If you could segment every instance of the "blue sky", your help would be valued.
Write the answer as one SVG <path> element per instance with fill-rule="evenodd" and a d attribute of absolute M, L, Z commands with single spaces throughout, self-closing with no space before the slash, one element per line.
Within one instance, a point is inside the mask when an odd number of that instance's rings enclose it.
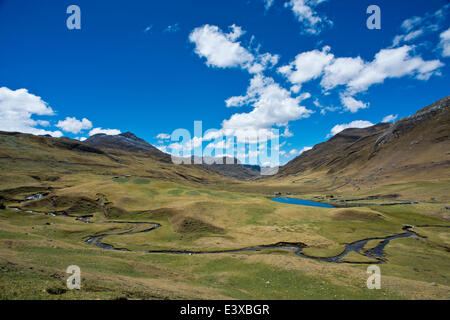
<path fill-rule="evenodd" d="M 53 1 L 0 0 L 0 130 L 83 138 L 99 132 L 114 133 L 130 131 L 168 152 L 173 141 L 161 138 L 179 127 L 193 131 L 194 121 L 203 121 L 203 129 L 216 128 L 220 132 L 239 136 L 239 130 L 280 130 L 281 160 L 282 164 L 298 155 L 300 151 L 321 142 L 348 126 L 364 126 L 381 122 L 386 116 L 404 117 L 449 94 L 450 34 L 450 1 L 399 0 L 395 1 L 333 0 L 304 0 L 150 1 L 57 0 Z M 367 6 L 377 4 L 381 10 L 381 30 L 369 30 L 366 26 Z M 74 4 L 81 8 L 81 30 L 70 30 L 66 27 L 67 7 Z M 212 141 L 203 140 L 203 147 Z"/>

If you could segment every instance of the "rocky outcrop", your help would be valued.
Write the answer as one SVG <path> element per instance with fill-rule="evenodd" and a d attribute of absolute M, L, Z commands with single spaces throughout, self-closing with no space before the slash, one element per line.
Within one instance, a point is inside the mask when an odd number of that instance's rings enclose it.
<path fill-rule="evenodd" d="M 401 119 L 394 123 L 390 128 L 383 132 L 377 140 L 374 147 L 376 149 L 380 146 L 400 137 L 410 130 L 416 127 L 430 119 L 440 113 L 448 109 L 450 104 L 450 97 L 445 97 L 447 98 L 442 99 L 427 107 L 420 110 L 412 116 Z"/>

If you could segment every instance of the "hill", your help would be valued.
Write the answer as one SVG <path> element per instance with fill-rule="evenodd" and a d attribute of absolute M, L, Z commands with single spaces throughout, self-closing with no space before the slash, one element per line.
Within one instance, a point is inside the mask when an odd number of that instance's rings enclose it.
<path fill-rule="evenodd" d="M 382 123 L 366 128 L 361 129 L 355 128 L 343 130 L 325 142 L 316 145 L 310 150 L 303 153 L 282 167 L 275 179 L 280 180 L 289 180 L 295 183 L 307 180 L 311 183 L 320 180 L 321 184 L 327 183 L 331 188 L 349 188 L 353 190 L 372 187 L 376 185 L 394 183 L 406 181 L 422 181 L 448 178 L 450 163 L 450 112 L 449 108 L 450 98 L 446 97 L 420 110 L 413 115 L 399 120 L 393 124 Z"/>

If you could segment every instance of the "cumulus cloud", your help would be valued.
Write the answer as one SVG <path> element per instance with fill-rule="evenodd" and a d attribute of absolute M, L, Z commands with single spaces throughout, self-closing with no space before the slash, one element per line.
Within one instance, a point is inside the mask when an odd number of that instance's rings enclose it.
<path fill-rule="evenodd" d="M 83 130 L 87 130 L 92 128 L 92 122 L 85 118 L 84 117 L 81 121 L 73 117 L 66 117 L 66 119 L 57 123 L 56 126 L 66 132 L 70 132 L 71 133 L 76 134 Z"/>
<path fill-rule="evenodd" d="M 393 114 L 385 116 L 382 120 L 383 123 L 387 123 L 395 121 L 398 117 L 398 115 L 391 115 Z"/>
<path fill-rule="evenodd" d="M 279 56 L 268 53 L 260 54 L 257 51 L 254 55 L 249 49 L 242 46 L 241 42 L 237 41 L 245 32 L 241 27 L 234 25 L 230 26 L 230 33 L 225 33 L 216 26 L 206 24 L 193 30 L 189 36 L 189 40 L 195 45 L 195 53 L 201 57 L 206 58 L 206 65 L 220 68 L 239 67 L 247 70 L 251 73 L 258 73 L 275 65 L 279 61 Z"/>
<path fill-rule="evenodd" d="M 345 109 L 353 113 L 355 113 L 360 109 L 364 109 L 369 107 L 369 104 L 355 99 L 354 97 L 343 94 L 341 94 L 340 97 L 342 103 Z"/>
<path fill-rule="evenodd" d="M 254 109 L 247 113 L 241 113 L 233 114 L 228 120 L 224 120 L 222 124 L 223 128 L 234 130 L 238 129 L 243 130 L 255 130 L 265 129 L 267 130 L 273 126 L 287 126 L 288 122 L 309 116 L 313 112 L 299 104 L 304 97 L 292 97 L 290 92 L 283 88 L 270 77 L 266 77 L 260 74 L 256 74 L 251 80 L 245 96 L 233 97 L 227 100 L 227 105 L 234 103 L 240 105 L 251 105 Z"/>
<path fill-rule="evenodd" d="M 341 85 L 346 85 L 348 90 L 352 95 L 356 93 L 364 91 L 374 84 L 381 83 L 388 78 L 398 78 L 409 75 L 421 80 L 428 80 L 433 74 L 439 74 L 438 69 L 445 65 L 438 60 L 433 60 L 425 61 L 418 55 L 412 56 L 413 47 L 405 45 L 401 47 L 395 48 L 383 49 L 379 51 L 371 62 L 365 62 L 359 57 L 353 58 L 349 57 L 341 58 L 334 58 L 333 54 L 329 53 L 330 47 L 326 46 L 321 51 L 315 50 L 302 53 L 298 55 L 293 62 L 286 66 L 281 67 L 277 70 L 287 77 L 290 82 L 294 84 L 300 84 L 317 78 L 322 76 L 321 85 L 325 90 L 329 90 Z"/>
<path fill-rule="evenodd" d="M 108 135 L 117 135 L 121 133 L 121 131 L 117 129 L 103 129 L 100 127 L 96 127 L 98 128 L 95 128 L 90 131 L 89 132 L 89 136 L 93 136 L 93 135 L 102 133 Z"/>
<path fill-rule="evenodd" d="M 358 75 L 364 67 L 364 61 L 359 57 L 354 58 L 348 57 L 346 58 L 339 58 L 335 59 L 329 64 L 324 67 L 325 73 L 321 81 L 321 85 L 325 90 L 329 90 L 334 88 L 339 85 L 343 85 L 347 83 Z"/>
<path fill-rule="evenodd" d="M 271 68 L 277 64 L 279 60 L 279 55 L 275 55 L 268 53 L 263 53 L 265 54 L 260 54 L 256 55 L 254 62 L 248 67 L 248 71 L 251 73 L 259 73 L 269 68 Z"/>
<path fill-rule="evenodd" d="M 290 82 L 294 84 L 300 85 L 305 82 L 315 79 L 321 76 L 326 66 L 330 64 L 334 57 L 334 55 L 329 53 L 330 47 L 328 46 L 324 46 L 321 51 L 317 50 L 310 51 L 301 53 L 296 56 L 294 60 L 288 65 L 283 66 L 278 68 L 278 72 L 287 77 Z"/>
<path fill-rule="evenodd" d="M 0 130 L 7 131 L 13 131 L 33 134 L 38 135 L 44 135 L 48 134 L 56 137 L 60 137 L 63 135 L 61 131 L 49 131 L 37 127 L 41 126 L 45 127 L 49 127 L 49 122 L 45 120 L 38 120 L 31 118 L 34 116 L 51 116 L 55 114 L 52 108 L 43 100 L 39 97 L 28 92 L 28 89 L 22 89 L 12 90 L 5 87 L 0 87 Z"/>
<path fill-rule="evenodd" d="M 374 125 L 374 124 L 368 121 L 360 120 L 355 120 L 357 121 L 353 121 L 347 124 L 340 124 L 336 125 L 332 128 L 330 133 L 326 136 L 328 137 L 333 136 L 346 129 L 351 128 L 364 128 L 369 127 Z"/>
<path fill-rule="evenodd" d="M 333 24 L 327 17 L 321 15 L 316 11 L 316 7 L 321 3 L 328 1 L 326 0 L 291 0 L 285 4 L 285 8 L 286 7 L 290 8 L 302 26 L 302 32 L 315 35 L 320 33 L 324 28 Z"/>
<path fill-rule="evenodd" d="M 440 34 L 440 46 L 442 50 L 442 56 L 445 57 L 450 57 L 450 28 Z"/>
<path fill-rule="evenodd" d="M 213 66 L 222 68 L 242 66 L 248 66 L 254 59 L 253 55 L 248 50 L 241 46 L 240 42 L 235 42 L 244 32 L 240 27 L 233 25 L 229 33 L 225 33 L 216 26 L 206 24 L 206 25 L 194 29 L 189 36 L 189 40 L 195 44 L 195 51 L 198 56 L 206 58 L 206 64 L 209 66 Z"/>
<path fill-rule="evenodd" d="M 366 63 L 363 69 L 353 78 L 347 84 L 349 90 L 356 93 L 364 91 L 374 84 L 383 83 L 386 78 L 399 78 L 405 76 L 412 76 L 421 80 L 428 80 L 433 74 L 439 74 L 437 70 L 443 66 L 444 64 L 438 60 L 433 60 L 425 61 L 419 56 L 410 56 L 413 47 L 405 45 L 401 47 L 390 49 L 382 49 L 375 55 L 375 59 L 371 63 Z"/>

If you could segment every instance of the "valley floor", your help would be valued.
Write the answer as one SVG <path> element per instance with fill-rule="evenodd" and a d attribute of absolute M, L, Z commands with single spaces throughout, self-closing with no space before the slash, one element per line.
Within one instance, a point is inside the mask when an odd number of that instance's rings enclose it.
<path fill-rule="evenodd" d="M 90 174 L 62 175 L 53 181 L 35 182 L 6 179 L 1 192 L 5 208 L 0 210 L 0 299 L 292 299 L 450 299 L 450 252 L 449 211 L 442 190 L 450 185 L 449 181 L 427 182 L 428 195 L 420 194 L 420 186 L 403 185 L 406 191 L 399 200 L 421 200 L 414 204 L 407 204 L 397 200 L 366 197 L 372 194 L 389 194 L 393 190 L 402 190 L 401 186 L 385 186 L 366 194 L 324 193 L 259 183 L 223 184 L 185 184 L 148 178 Z M 401 233 L 404 225 L 411 225 L 417 236 L 391 240 L 385 248 L 381 267 L 381 290 L 369 290 L 366 286 L 368 264 L 380 262 L 363 254 L 378 245 L 382 240 L 369 240 L 359 252 L 352 252 L 336 263 L 305 258 L 282 248 L 271 248 L 258 251 L 216 252 L 286 242 L 301 246 L 303 254 L 316 257 L 332 257 L 343 251 L 348 243 L 369 238 L 381 238 Z M 290 196 L 342 205 L 357 202 L 359 207 L 325 208 L 290 205 L 271 201 L 268 194 L 280 190 Z M 71 265 L 79 265 L 82 277 L 82 290 L 66 290 L 66 268 Z M 130 251 L 107 250 L 85 242 L 92 237 L 106 235 L 101 242 Z M 74 217 L 92 216 L 91 222 L 118 221 L 129 223 L 90 223 Z M 161 226 L 149 232 L 143 232 L 149 225 L 134 222 L 150 222 Z M 175 254 L 171 251 L 214 252 L 209 254 Z M 35 194 L 43 194 L 42 198 L 23 200 Z M 395 201 L 399 204 L 379 205 Z M 434 191 L 438 197 L 429 197 Z M 169 251 L 148 253 L 144 251 Z"/>

